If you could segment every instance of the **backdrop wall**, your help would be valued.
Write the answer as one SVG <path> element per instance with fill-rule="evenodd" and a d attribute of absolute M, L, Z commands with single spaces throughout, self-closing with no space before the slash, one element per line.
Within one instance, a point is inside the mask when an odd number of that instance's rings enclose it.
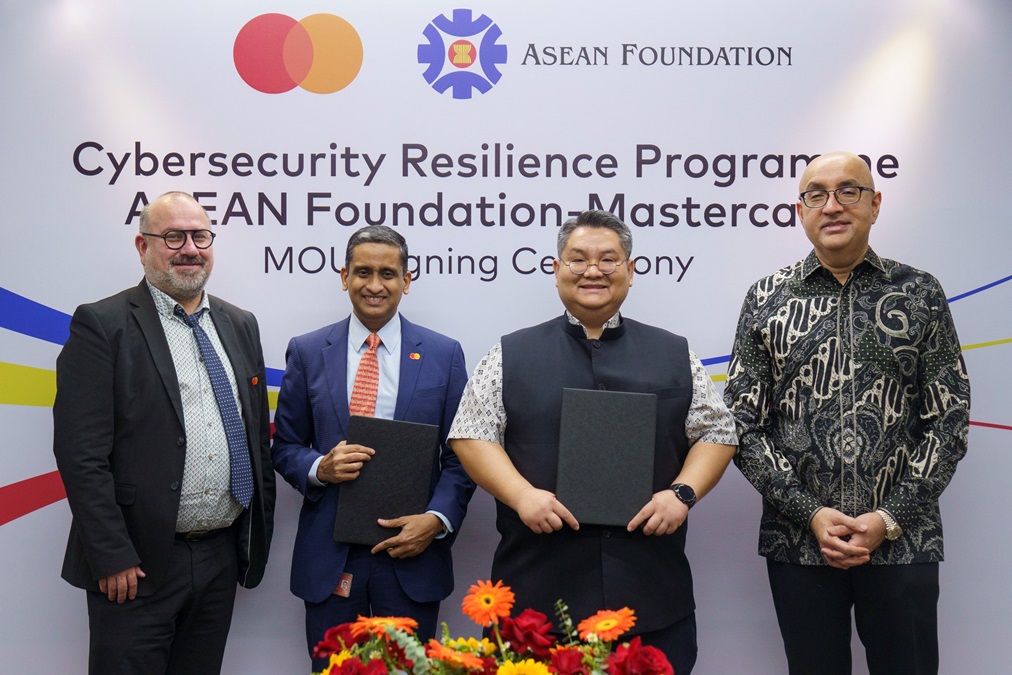
<path fill-rule="evenodd" d="M 441 3 L 364 1 L 130 2 L 123 0 L 2 0 L 0 18 L 2 251 L 0 270 L 0 423 L 5 431 L 0 478 L 0 661 L 7 672 L 86 669 L 87 623 L 83 594 L 58 579 L 70 517 L 51 453 L 55 361 L 74 308 L 137 283 L 142 273 L 132 242 L 140 205 L 168 189 L 199 193 L 219 234 L 210 291 L 253 311 L 260 319 L 272 393 L 276 396 L 288 338 L 339 319 L 350 311 L 337 274 L 349 232 L 372 221 L 394 225 L 410 242 L 416 279 L 400 309 L 413 320 L 459 338 L 471 368 L 501 334 L 561 312 L 549 266 L 560 221 L 590 206 L 614 210 L 634 229 L 637 277 L 623 313 L 683 334 L 722 384 L 741 300 L 752 281 L 805 255 L 811 248 L 793 214 L 799 175 L 814 154 L 843 148 L 868 156 L 884 200 L 871 240 L 877 252 L 935 273 L 950 296 L 974 389 L 970 451 L 942 499 L 948 557 L 941 567 L 940 631 L 942 672 L 1006 673 L 1010 656 L 1010 550 L 1004 535 L 1011 421 L 1008 405 L 1012 231 L 1003 215 L 1008 167 L 1012 9 L 1003 0 L 857 0 L 848 4 L 709 1 L 611 3 L 597 1 Z M 695 574 L 700 646 L 698 673 L 779 673 L 786 668 L 761 558 L 755 554 L 761 499 L 732 466 L 715 492 L 693 511 L 688 547 Z M 281 483 L 271 561 L 261 588 L 239 593 L 225 672 L 301 672 L 305 667 L 301 605 L 287 590 L 299 496 Z M 488 577 L 495 536 L 491 499 L 479 492 L 456 546 L 457 588 L 442 612 L 454 633 L 475 633 L 458 611 L 468 584 Z"/>

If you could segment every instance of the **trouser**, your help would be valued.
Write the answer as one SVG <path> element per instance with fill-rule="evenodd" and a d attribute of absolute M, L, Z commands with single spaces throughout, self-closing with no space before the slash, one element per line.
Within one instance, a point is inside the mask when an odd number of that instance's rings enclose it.
<path fill-rule="evenodd" d="M 150 675 L 154 674 L 213 675 L 220 672 L 236 594 L 238 570 L 235 527 L 201 541 L 176 540 L 171 551 L 169 565 L 163 583 L 151 595 L 140 595 L 119 605 L 97 590 L 87 592 L 90 630 L 89 672 L 95 675 Z"/>
<path fill-rule="evenodd" d="M 845 570 L 819 565 L 798 565 L 768 561 L 768 571 L 773 599 L 785 647 L 790 673 L 794 675 L 849 675 L 851 671 L 851 608 L 860 639 L 865 648 L 869 671 L 873 675 L 935 674 L 938 670 L 937 609 L 939 592 L 937 563 L 894 565 L 863 565 Z"/>

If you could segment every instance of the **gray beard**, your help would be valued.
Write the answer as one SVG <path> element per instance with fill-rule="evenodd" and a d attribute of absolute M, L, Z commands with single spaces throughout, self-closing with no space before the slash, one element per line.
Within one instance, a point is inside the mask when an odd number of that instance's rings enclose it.
<path fill-rule="evenodd" d="M 200 297 L 209 277 L 209 273 L 205 267 L 195 274 L 183 274 L 178 272 L 170 265 L 168 273 L 154 269 L 146 260 L 144 264 L 145 276 L 148 282 L 177 301 L 189 301 Z"/>

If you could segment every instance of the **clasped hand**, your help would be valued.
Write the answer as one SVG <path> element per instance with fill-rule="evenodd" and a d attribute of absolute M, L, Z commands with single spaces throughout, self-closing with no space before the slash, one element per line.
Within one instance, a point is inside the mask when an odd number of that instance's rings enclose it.
<path fill-rule="evenodd" d="M 852 518 L 835 509 L 825 507 L 817 511 L 811 520 L 810 527 L 819 542 L 820 549 L 827 563 L 834 568 L 847 569 L 867 563 L 870 559 L 871 552 L 878 548 L 884 539 L 885 527 L 883 520 L 877 513 L 871 512 Z"/>

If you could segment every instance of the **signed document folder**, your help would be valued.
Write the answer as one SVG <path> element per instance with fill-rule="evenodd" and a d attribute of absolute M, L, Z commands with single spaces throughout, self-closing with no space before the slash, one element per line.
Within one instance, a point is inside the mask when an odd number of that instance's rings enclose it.
<path fill-rule="evenodd" d="M 352 416 L 349 421 L 347 442 L 372 448 L 376 453 L 365 463 L 357 479 L 341 484 L 333 536 L 336 541 L 372 546 L 397 534 L 399 529 L 381 527 L 376 522 L 378 518 L 392 519 L 400 516 L 424 513 L 428 504 L 432 471 L 439 445 L 439 426 L 369 417 Z"/>
<path fill-rule="evenodd" d="M 580 523 L 624 527 L 651 498 L 654 466 L 657 397 L 653 394 L 565 388 L 563 392 L 556 496 L 573 514 Z"/>

